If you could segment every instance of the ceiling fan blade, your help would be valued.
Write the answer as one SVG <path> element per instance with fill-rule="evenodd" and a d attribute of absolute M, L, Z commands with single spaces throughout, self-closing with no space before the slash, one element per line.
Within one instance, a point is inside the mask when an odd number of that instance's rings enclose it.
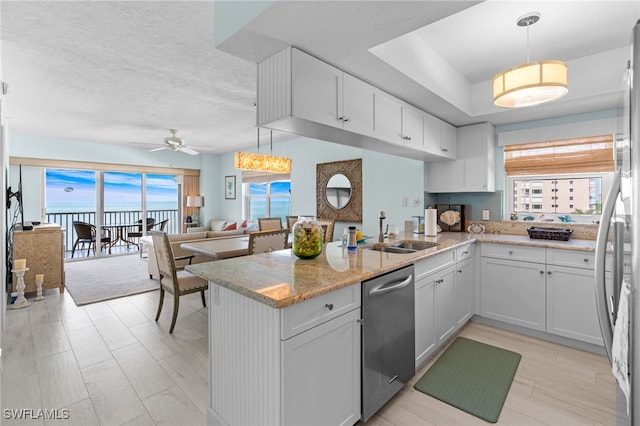
<path fill-rule="evenodd" d="M 159 147 L 161 148 L 157 148 L 149 150 L 150 152 L 163 150 L 170 149 L 167 147 Z"/>
<path fill-rule="evenodd" d="M 199 152 L 190 148 L 186 147 L 187 146 L 182 146 L 177 149 L 188 154 L 193 155 L 199 155 Z"/>

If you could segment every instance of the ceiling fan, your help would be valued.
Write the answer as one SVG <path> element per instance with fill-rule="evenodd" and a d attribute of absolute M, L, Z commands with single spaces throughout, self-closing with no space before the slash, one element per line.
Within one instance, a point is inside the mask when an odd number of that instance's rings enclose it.
<path fill-rule="evenodd" d="M 149 151 L 156 151 L 168 149 L 174 151 L 181 151 L 188 154 L 193 155 L 198 155 L 199 153 L 197 151 L 187 147 L 185 143 L 185 140 L 176 136 L 178 129 L 169 129 L 172 135 L 164 138 L 164 142 L 166 146 L 158 148 L 152 149 Z"/>

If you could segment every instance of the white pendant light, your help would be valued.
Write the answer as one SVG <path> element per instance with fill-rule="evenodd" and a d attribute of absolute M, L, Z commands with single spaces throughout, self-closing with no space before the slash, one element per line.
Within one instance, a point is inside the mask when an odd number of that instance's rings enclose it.
<path fill-rule="evenodd" d="M 568 93 L 567 76 L 567 64 L 558 60 L 550 60 L 534 62 L 529 62 L 529 26 L 537 22 L 540 18 L 540 13 L 532 12 L 517 19 L 517 26 L 527 26 L 527 63 L 515 66 L 497 74 L 493 79 L 493 96 L 494 104 L 499 107 L 514 108 L 532 106 L 552 101 L 560 98 Z"/>

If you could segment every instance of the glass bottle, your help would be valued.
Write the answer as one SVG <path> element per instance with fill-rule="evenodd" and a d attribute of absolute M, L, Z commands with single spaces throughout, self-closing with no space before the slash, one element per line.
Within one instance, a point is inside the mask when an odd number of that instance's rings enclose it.
<path fill-rule="evenodd" d="M 348 252 L 349 251 L 356 251 L 357 249 L 356 226 L 349 226 L 347 245 Z"/>
<path fill-rule="evenodd" d="M 323 229 L 313 216 L 300 216 L 294 224 L 292 228 L 292 250 L 293 254 L 302 259 L 313 259 L 322 253 L 323 239 Z"/>

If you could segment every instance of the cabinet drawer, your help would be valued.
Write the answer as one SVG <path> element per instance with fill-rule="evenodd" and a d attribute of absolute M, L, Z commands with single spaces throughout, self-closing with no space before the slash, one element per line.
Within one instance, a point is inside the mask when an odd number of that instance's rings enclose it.
<path fill-rule="evenodd" d="M 474 253 L 475 245 L 473 244 L 468 244 L 463 246 L 456 249 L 456 260 L 457 262 L 461 262 L 469 258 L 472 258 Z"/>
<path fill-rule="evenodd" d="M 432 256 L 425 259 L 419 261 L 414 264 L 415 268 L 415 276 L 416 280 L 428 274 L 444 268 L 451 265 L 455 263 L 455 250 L 451 250 L 444 253 Z"/>
<path fill-rule="evenodd" d="M 361 284 L 355 284 L 350 286 L 295 304 L 282 310 L 281 317 L 281 339 L 285 340 L 333 318 L 360 307 L 361 303 Z"/>
<path fill-rule="evenodd" d="M 491 257 L 505 259 L 516 260 L 540 263 L 545 263 L 545 248 L 529 247 L 516 245 L 487 243 L 483 243 L 481 246 L 481 251 L 482 257 Z"/>
<path fill-rule="evenodd" d="M 557 265 L 588 269 L 593 269 L 595 264 L 595 252 L 591 252 L 548 248 L 547 251 L 547 264 Z"/>

